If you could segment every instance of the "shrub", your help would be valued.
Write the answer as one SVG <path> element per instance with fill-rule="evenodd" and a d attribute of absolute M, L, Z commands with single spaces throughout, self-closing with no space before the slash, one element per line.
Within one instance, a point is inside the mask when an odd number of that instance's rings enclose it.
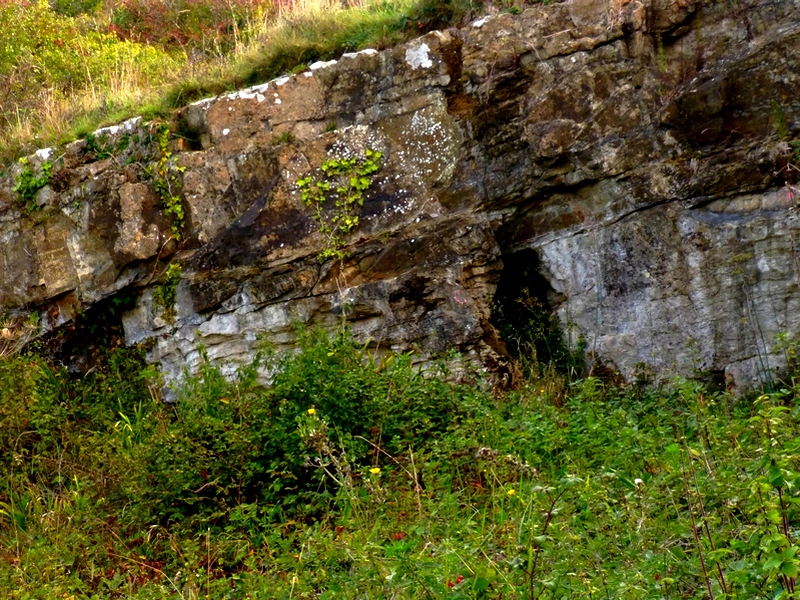
<path fill-rule="evenodd" d="M 102 4 L 102 0 L 49 0 L 54 11 L 58 14 L 73 17 L 84 14 L 93 14 L 99 9 Z"/>
<path fill-rule="evenodd" d="M 3 41 L 0 45 L 0 106 L 15 106 L 15 111 L 1 111 L 0 130 L 18 125 L 29 112 L 41 111 L 44 94 L 67 95 L 87 87 L 100 91 L 114 83 L 118 84 L 124 74 L 135 73 L 146 79 L 157 79 L 166 71 L 174 67 L 175 59 L 155 47 L 147 47 L 127 41 L 120 41 L 115 35 L 94 30 L 87 21 L 54 12 L 46 0 L 0 3 L 0 22 L 4 23 Z"/>
<path fill-rule="evenodd" d="M 175 522 L 224 524 L 235 505 L 257 503 L 275 519 L 300 515 L 312 516 L 327 507 L 333 489 L 308 462 L 308 453 L 298 429 L 299 421 L 311 409 L 332 424 L 338 442 L 355 465 L 367 459 L 380 449 L 389 453 L 403 453 L 411 446 L 417 446 L 446 431 L 468 411 L 478 392 L 469 388 L 450 385 L 435 377 L 427 377 L 413 368 L 409 357 L 396 357 L 378 364 L 348 335 L 332 337 L 318 331 L 300 333 L 299 354 L 269 361 L 269 369 L 275 372 L 273 383 L 267 390 L 256 385 L 256 364 L 241 371 L 238 380 L 229 383 L 209 362 L 203 362 L 196 377 L 190 377 L 179 387 L 175 404 L 169 412 L 160 412 L 157 434 L 141 447 L 137 464 L 146 465 L 131 497 L 136 505 L 149 509 L 142 521 L 155 518 L 164 524 Z"/>
<path fill-rule="evenodd" d="M 219 52 L 228 51 L 236 41 L 236 37 L 260 11 L 262 2 L 258 0 L 182 0 L 176 1 L 156 0 L 120 0 L 113 9 L 112 30 L 122 39 L 157 45 L 199 48 Z"/>
<path fill-rule="evenodd" d="M 277 597 L 518 598 L 606 597 L 611 598 L 794 598 L 800 564 L 797 548 L 800 450 L 796 386 L 748 399 L 712 392 L 695 382 L 679 381 L 659 389 L 618 389 L 591 378 L 571 384 L 567 399 L 557 406 L 541 381 L 493 397 L 474 388 L 447 383 L 435 369 L 423 377 L 408 355 L 373 357 L 350 337 L 302 330 L 297 354 L 261 361 L 274 377 L 269 389 L 257 386 L 257 365 L 245 367 L 232 382 L 206 361 L 177 388 L 177 400 L 167 403 L 158 398 L 155 372 L 143 367 L 141 351 L 111 350 L 85 376 L 73 377 L 32 354 L 0 360 L 0 585 L 22 598 L 273 598 Z"/>
<path fill-rule="evenodd" d="M 0 361 L 0 474 L 0 500 L 10 487 L 42 485 L 56 492 L 93 463 L 104 460 L 102 452 L 91 446 L 97 432 L 108 431 L 116 421 L 120 411 L 131 413 L 133 408 L 148 398 L 147 387 L 143 385 L 141 353 L 118 350 L 109 353 L 90 375 L 75 382 L 63 368 L 51 368 L 41 357 L 26 355 Z M 58 463 L 52 460 L 51 456 L 59 456 Z"/>

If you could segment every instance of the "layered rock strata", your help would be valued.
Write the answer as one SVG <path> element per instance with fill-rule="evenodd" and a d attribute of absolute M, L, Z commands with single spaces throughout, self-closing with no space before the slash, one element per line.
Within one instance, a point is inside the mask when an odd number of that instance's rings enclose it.
<path fill-rule="evenodd" d="M 522 277 L 519 257 L 536 264 L 530 291 L 558 315 L 574 344 L 583 339 L 588 356 L 631 376 L 643 369 L 688 374 L 699 368 L 724 374 L 736 384 L 762 380 L 787 359 L 775 346 L 775 335 L 800 331 L 798 182 L 800 147 L 800 1 L 772 0 L 731 5 L 710 0 L 576 0 L 482 18 L 462 29 L 430 33 L 406 45 L 381 52 L 365 51 L 245 90 L 191 104 L 175 115 L 168 165 L 187 217 L 178 237 L 152 183 L 158 162 L 157 128 L 138 119 L 97 133 L 92 144 L 74 142 L 61 157 L 46 149 L 28 159 L 32 172 L 52 162 L 55 176 L 32 199 L 40 209 L 29 211 L 14 190 L 25 167 L 18 165 L 0 181 L 0 305 L 13 313 L 40 311 L 43 330 L 57 328 L 102 299 L 135 289 L 137 306 L 123 317 L 127 343 L 149 342 L 149 356 L 171 374 L 198 363 L 201 346 L 213 360 L 232 365 L 250 360 L 263 339 L 282 349 L 292 347 L 297 322 L 339 327 L 345 321 L 359 337 L 382 349 L 415 350 L 428 357 L 453 349 L 499 373 L 508 360 L 493 324 L 493 302 L 498 283 Z M 326 161 L 363 156 L 368 149 L 382 154 L 380 169 L 371 176 L 342 260 L 319 261 L 327 239 L 296 182 L 309 176 L 317 182 Z M 170 263 L 181 264 L 174 308 L 155 301 Z"/>

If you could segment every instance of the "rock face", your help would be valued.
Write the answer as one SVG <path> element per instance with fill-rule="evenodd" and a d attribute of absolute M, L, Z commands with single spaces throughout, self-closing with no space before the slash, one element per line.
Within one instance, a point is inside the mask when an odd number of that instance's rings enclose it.
<path fill-rule="evenodd" d="M 52 161 L 54 176 L 31 200 L 42 208 L 28 213 L 13 188 L 24 174 L 21 164 L 0 182 L 0 305 L 13 312 L 40 311 L 44 330 L 61 326 L 81 310 L 125 290 L 137 290 L 136 306 L 123 317 L 127 342 L 149 342 L 150 356 L 172 374 L 199 361 L 202 346 L 212 359 L 233 364 L 249 360 L 263 338 L 282 348 L 291 346 L 297 321 L 336 327 L 343 322 L 379 349 L 416 350 L 428 357 L 454 348 L 498 373 L 508 364 L 505 348 L 493 325 L 493 300 L 498 284 L 528 276 L 520 261 L 536 266 L 529 291 L 556 313 L 574 341 L 584 339 L 589 359 L 602 361 L 629 377 L 646 366 L 662 373 L 688 373 L 697 368 L 725 374 L 737 384 L 762 379 L 784 359 L 774 348 L 775 334 L 800 332 L 800 223 L 796 212 L 800 163 L 800 3 L 796 0 L 721 3 L 711 0 L 576 0 L 477 20 L 464 29 L 430 33 L 406 45 L 382 52 L 366 51 L 249 89 L 192 104 L 175 116 L 168 148 L 156 127 L 136 119 L 69 146 L 61 158 L 42 151 L 28 160 L 31 172 Z M 345 259 L 320 261 L 319 253 L 330 245 L 296 183 L 304 177 L 321 182 L 326 161 L 362 157 L 367 150 L 382 153 L 380 169 L 369 177 L 357 226 L 348 234 Z M 160 160 L 187 216 L 178 240 L 153 184 Z M 181 264 L 174 308 L 163 303 L 167 263 Z M 331 200 L 321 215 L 325 223 L 338 214 Z"/>

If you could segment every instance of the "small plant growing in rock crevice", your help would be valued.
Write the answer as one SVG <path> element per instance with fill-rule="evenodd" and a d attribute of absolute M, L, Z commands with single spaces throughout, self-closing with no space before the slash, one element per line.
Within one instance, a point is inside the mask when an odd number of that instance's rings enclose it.
<path fill-rule="evenodd" d="M 182 270 L 181 266 L 177 263 L 172 263 L 167 268 L 164 282 L 153 292 L 153 299 L 154 305 L 160 309 L 161 315 L 165 322 L 173 324 L 176 316 L 176 310 L 175 306 L 177 297 L 177 286 L 181 278 Z"/>
<path fill-rule="evenodd" d="M 271 143 L 274 145 L 279 145 L 291 143 L 295 140 L 295 136 L 290 132 L 287 131 L 275 136 L 274 136 Z"/>
<path fill-rule="evenodd" d="M 346 245 L 346 238 L 359 223 L 359 217 L 355 212 L 364 202 L 364 193 L 371 185 L 374 174 L 380 169 L 382 156 L 380 151 L 366 149 L 363 157 L 335 158 L 323 162 L 320 168 L 324 176 L 320 179 L 315 179 L 311 174 L 296 181 L 296 185 L 300 189 L 303 202 L 314 209 L 313 217 L 325 239 L 325 246 L 319 255 L 320 260 L 335 259 L 343 259 L 346 255 L 343 249 Z M 325 209 L 333 201 L 333 211 Z"/>
<path fill-rule="evenodd" d="M 14 186 L 13 191 L 19 195 L 29 213 L 35 212 L 39 207 L 36 201 L 36 196 L 39 190 L 48 184 L 52 176 L 52 171 L 53 165 L 48 161 L 44 162 L 38 175 L 32 170 L 27 159 L 22 157 L 19 162 L 23 167 L 16 185 Z"/>
<path fill-rule="evenodd" d="M 92 156 L 97 160 L 102 160 L 111 157 L 113 153 L 113 148 L 108 145 L 108 136 L 104 134 L 97 136 L 93 133 L 87 134 L 85 139 L 86 143 L 84 150 L 84 155 Z"/>
<path fill-rule="evenodd" d="M 179 191 L 182 184 L 176 173 L 183 173 L 186 167 L 174 166 L 172 159 L 172 152 L 168 150 L 170 132 L 169 127 L 165 122 L 156 126 L 156 141 L 158 145 L 159 158 L 155 166 L 150 168 L 147 172 L 152 176 L 154 189 L 159 196 L 164 213 L 173 217 L 171 228 L 174 238 L 180 241 L 185 219 L 185 215 Z"/>

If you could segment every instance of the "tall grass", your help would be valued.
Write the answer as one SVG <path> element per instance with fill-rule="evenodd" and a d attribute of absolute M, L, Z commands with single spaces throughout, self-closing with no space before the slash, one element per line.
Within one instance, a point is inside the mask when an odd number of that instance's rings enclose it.
<path fill-rule="evenodd" d="M 142 364 L 139 351 L 110 350 L 84 376 L 73 376 L 32 354 L 0 359 L 0 588 L 13 598 L 383 598 L 670 599 L 795 598 L 800 568 L 800 440 L 798 390 L 790 378 L 779 391 L 747 398 L 711 391 L 691 381 L 677 381 L 652 389 L 612 387 L 595 378 L 554 385 L 538 379 L 509 394 L 492 394 L 479 378 L 470 385 L 447 383 L 445 370 L 420 374 L 408 356 L 374 357 L 348 337 L 302 332 L 297 355 L 265 358 L 275 376 L 271 388 L 258 388 L 252 366 L 230 382 L 208 363 L 176 389 L 177 401 L 160 401 L 158 373 Z"/>
<path fill-rule="evenodd" d="M 265 81 L 318 60 L 334 58 L 344 52 L 371 47 L 381 49 L 430 29 L 460 22 L 476 9 L 466 0 L 358 0 L 350 3 L 339 0 L 303 0 L 272 3 L 253 0 L 234 14 L 237 2 L 229 1 L 231 16 L 224 29 L 209 28 L 192 21 L 193 31 L 180 31 L 181 23 L 156 25 L 178 28 L 160 40 L 149 30 L 137 35 L 136 24 L 120 20 L 128 0 L 109 0 L 90 14 L 56 13 L 45 0 L 13 0 L 0 6 L 0 18 L 9 24 L 5 32 L 9 57 L 0 71 L 0 160 L 7 162 L 40 146 L 62 143 L 102 126 L 139 114 L 158 117 L 194 99 Z M 169 7 L 160 0 L 137 0 L 139 9 Z"/>

